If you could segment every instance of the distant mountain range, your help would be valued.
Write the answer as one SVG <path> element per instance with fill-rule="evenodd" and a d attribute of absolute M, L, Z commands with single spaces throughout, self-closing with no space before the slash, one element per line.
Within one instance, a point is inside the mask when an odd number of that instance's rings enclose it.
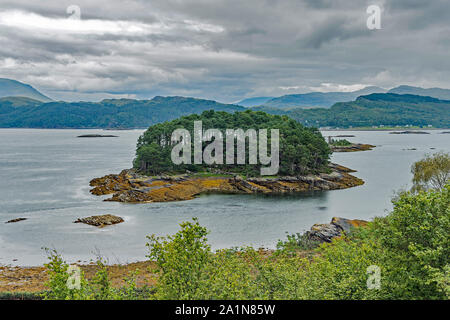
<path fill-rule="evenodd" d="M 388 90 L 375 86 L 369 86 L 360 90 L 349 92 L 313 92 L 301 94 L 293 94 L 276 97 L 258 97 L 245 99 L 236 104 L 246 107 L 264 106 L 268 107 L 279 108 L 306 107 L 311 108 L 318 107 L 327 108 L 338 102 L 354 101 L 358 96 L 374 93 L 384 93 Z"/>
<path fill-rule="evenodd" d="M 38 128 L 145 128 L 157 123 L 174 119 L 181 116 L 211 110 L 232 112 L 246 110 L 244 107 L 219 103 L 215 101 L 181 97 L 158 97 L 148 100 L 116 99 L 107 99 L 97 103 L 89 102 L 55 102 L 43 103 L 36 100 L 19 97 L 6 98 L 0 99 L 0 127 L 7 128 L 15 127 Z"/>
<path fill-rule="evenodd" d="M 12 97 L 0 99 L 0 127 L 7 128 L 15 127 L 36 128 L 145 128 L 157 123 L 175 119 L 181 116 L 210 110 L 232 112 L 249 110 L 241 106 L 218 103 L 214 101 L 181 97 L 156 97 L 150 100 L 114 99 L 104 100 L 98 103 L 86 102 L 69 103 L 65 102 L 55 102 L 43 103 L 33 99 Z M 264 106 L 251 108 L 256 111 L 263 111 L 268 113 L 288 116 L 307 126 L 322 127 L 364 127 L 377 125 L 393 126 L 398 125 L 431 126 L 443 128 L 450 128 L 450 101 L 415 95 L 401 95 L 390 93 L 359 96 L 355 101 L 337 103 L 330 108 L 319 108 L 309 109 L 299 108 L 283 109 Z"/>
<path fill-rule="evenodd" d="M 276 97 L 254 97 L 256 98 L 251 98 L 245 99 L 235 104 L 246 107 L 251 107 L 258 106 L 262 105 L 271 100 L 275 98 Z"/>
<path fill-rule="evenodd" d="M 250 107 L 261 106 L 277 108 L 290 108 L 294 107 L 315 108 L 319 107 L 324 108 L 328 108 L 339 102 L 346 102 L 355 100 L 357 97 L 374 93 L 385 93 L 408 94 L 433 97 L 443 100 L 450 100 L 450 89 L 433 88 L 427 89 L 410 86 L 402 85 L 389 90 L 374 86 L 369 86 L 360 90 L 351 92 L 313 92 L 302 94 L 292 94 L 279 97 L 258 97 L 245 99 L 236 104 L 246 107 Z"/>
<path fill-rule="evenodd" d="M 424 96 L 428 96 L 436 98 L 443 100 L 450 100 L 450 89 L 434 88 L 425 89 L 423 88 L 403 85 L 392 89 L 388 91 L 389 93 L 404 94 L 408 94 Z"/>
<path fill-rule="evenodd" d="M 354 101 L 358 96 L 374 93 L 383 93 L 387 90 L 377 87 L 371 86 L 360 90 L 351 92 L 314 92 L 303 94 L 297 94 L 287 95 L 272 99 L 264 103 L 263 105 L 268 107 L 279 108 L 306 107 L 320 107 L 327 108 L 338 102 Z"/>
<path fill-rule="evenodd" d="M 252 108 L 272 114 L 286 115 L 307 126 L 322 127 L 344 128 L 355 127 L 367 127 L 383 125 L 386 126 L 404 126 L 408 125 L 419 126 L 426 126 L 430 125 L 440 128 L 450 128 L 450 100 L 441 100 L 427 96 L 409 95 L 400 95 L 392 93 L 377 93 L 358 97 L 355 101 L 335 103 L 331 108 L 324 108 L 306 109 L 302 108 L 282 109 L 263 106 Z"/>
<path fill-rule="evenodd" d="M 7 96 L 0 99 L 0 127 L 5 128 L 19 127 L 24 128 L 145 128 L 156 123 L 172 120 L 182 116 L 209 110 L 232 112 L 248 110 L 244 106 L 220 103 L 210 100 L 182 97 L 156 97 L 150 100 L 118 99 L 106 99 L 100 102 L 76 102 L 52 101 L 28 85 L 8 79 L 0 79 L 0 96 Z M 269 99 L 261 106 L 251 108 L 273 114 L 287 115 L 308 126 L 323 127 L 358 127 L 380 125 L 406 125 L 429 126 L 450 128 L 450 98 L 446 100 L 423 95 L 399 94 L 393 92 L 409 92 L 450 97 L 450 90 L 434 88 L 429 89 L 401 86 L 391 90 L 387 93 L 371 93 L 375 91 L 386 91 L 377 87 L 369 87 L 353 92 L 313 93 L 285 96 L 277 98 L 263 97 L 258 99 Z M 307 108 L 315 104 L 322 107 Z M 251 101 L 247 101 L 247 105 L 251 105 Z M 330 107 L 323 107 L 334 104 Z"/>
<path fill-rule="evenodd" d="M 15 80 L 0 78 L 0 98 L 7 97 L 24 97 L 29 98 L 43 102 L 49 102 L 53 100 L 44 95 L 35 89 L 31 86 L 20 82 Z"/>

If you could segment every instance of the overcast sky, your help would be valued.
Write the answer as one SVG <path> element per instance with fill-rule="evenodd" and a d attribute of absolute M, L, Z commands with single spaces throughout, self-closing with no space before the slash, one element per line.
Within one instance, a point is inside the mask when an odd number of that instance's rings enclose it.
<path fill-rule="evenodd" d="M 19 0 L 0 0 L 0 77 L 15 79 L 32 85 L 52 98 L 67 100 L 97 100 L 107 97 L 151 98 L 156 95 L 179 95 L 206 98 L 226 102 L 234 102 L 246 97 L 279 95 L 317 90 L 324 91 L 343 91 L 361 88 L 365 85 L 376 85 L 388 88 L 401 84 L 450 88 L 450 0 L 444 0 L 253 0 L 103 0 L 97 1 L 73 0 L 41 1 Z M 381 6 L 381 30 L 368 30 L 366 23 L 368 16 L 366 9 L 371 3 Z M 81 12 L 81 20 L 66 12 L 69 5 L 77 5 Z"/>

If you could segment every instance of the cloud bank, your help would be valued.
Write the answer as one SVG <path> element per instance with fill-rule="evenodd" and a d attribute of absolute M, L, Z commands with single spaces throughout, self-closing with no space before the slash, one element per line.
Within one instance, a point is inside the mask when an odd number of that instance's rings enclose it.
<path fill-rule="evenodd" d="M 2 0 L 0 7 L 0 77 L 11 78 L 31 84 L 53 98 L 69 100 L 98 100 L 104 97 L 123 97 L 150 98 L 156 95 L 177 95 L 192 96 L 232 102 L 246 97 L 276 95 L 312 91 L 347 91 L 369 85 L 388 87 L 404 84 L 432 87 L 436 86 L 450 88 L 450 58 L 450 2 L 446 0 L 417 1 L 413 0 L 357 1 L 332 0 L 286 0 L 282 1 L 258 0 L 167 0 L 91 1 L 46 1 Z M 373 3 L 382 6 L 382 30 L 369 30 L 366 25 L 367 7 Z M 71 4 L 80 7 L 80 19 L 66 11 Z"/>

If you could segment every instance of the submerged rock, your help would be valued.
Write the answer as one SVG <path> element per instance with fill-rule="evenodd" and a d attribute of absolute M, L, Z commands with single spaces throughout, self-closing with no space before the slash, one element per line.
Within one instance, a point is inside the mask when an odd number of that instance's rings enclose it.
<path fill-rule="evenodd" d="M 316 224 L 311 227 L 310 231 L 307 231 L 306 234 L 309 239 L 314 241 L 325 242 L 331 242 L 333 238 L 340 237 L 344 233 L 349 234 L 352 230 L 352 229 L 367 225 L 368 222 L 363 220 L 354 220 L 343 218 L 337 217 L 333 217 L 330 224 Z"/>
<path fill-rule="evenodd" d="M 14 223 L 22 221 L 27 220 L 27 218 L 15 218 L 17 219 L 13 219 L 6 222 L 4 223 Z"/>
<path fill-rule="evenodd" d="M 104 226 L 116 224 L 124 222 L 123 218 L 116 216 L 108 214 L 107 215 L 93 216 L 84 218 L 80 218 L 77 220 L 73 222 L 76 223 L 82 223 L 98 227 L 104 227 Z"/>

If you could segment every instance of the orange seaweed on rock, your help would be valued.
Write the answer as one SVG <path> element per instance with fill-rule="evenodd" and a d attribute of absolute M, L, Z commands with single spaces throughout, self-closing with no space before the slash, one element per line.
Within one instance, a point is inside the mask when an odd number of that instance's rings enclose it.
<path fill-rule="evenodd" d="M 348 168 L 334 164 L 330 164 L 330 173 L 324 174 L 303 176 L 244 178 L 237 176 L 202 177 L 185 175 L 171 176 L 156 176 L 152 177 L 139 174 L 134 169 L 124 170 L 118 175 L 109 175 L 91 180 L 90 185 L 94 187 L 90 192 L 95 195 L 104 195 L 113 194 L 113 196 L 105 201 L 131 202 L 161 202 L 190 200 L 201 194 L 208 193 L 247 194 L 261 193 L 268 194 L 279 194 L 301 192 L 313 190 L 330 190 L 343 189 L 361 185 L 365 182 L 347 172 L 355 172 Z"/>

